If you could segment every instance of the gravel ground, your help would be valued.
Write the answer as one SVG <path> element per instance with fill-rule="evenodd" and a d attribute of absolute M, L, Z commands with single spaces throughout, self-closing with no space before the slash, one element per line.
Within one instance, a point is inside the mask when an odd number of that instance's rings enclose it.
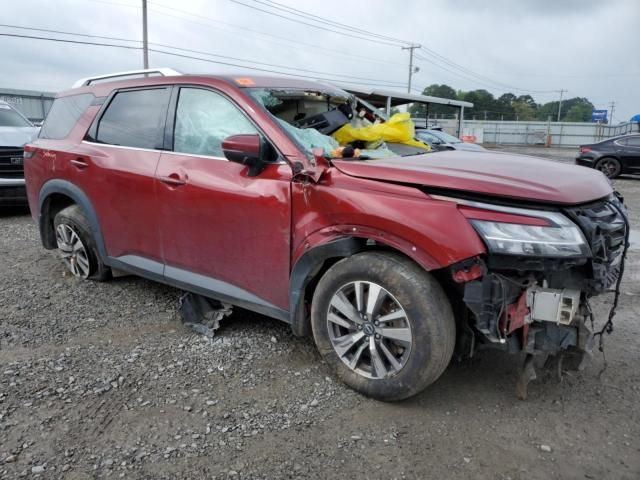
<path fill-rule="evenodd" d="M 602 354 L 598 353 L 584 372 L 567 372 L 561 382 L 548 370 L 529 386 L 529 400 L 518 401 L 513 391 L 521 359 L 493 351 L 482 351 L 470 362 L 452 363 L 441 379 L 420 395 L 402 403 L 386 404 L 364 398 L 339 384 L 319 357 L 311 340 L 295 338 L 280 322 L 237 309 L 211 340 L 195 334 L 181 324 L 175 310 L 180 291 L 133 277 L 123 277 L 104 284 L 78 281 L 66 273 L 53 253 L 41 249 L 35 226 L 25 210 L 0 212 L 0 460 L 0 478 L 169 478 L 338 478 L 405 479 L 420 478 L 553 479 L 636 479 L 640 477 L 640 375 L 639 370 L 640 250 L 631 250 L 615 332 L 606 339 L 606 371 Z M 629 178 L 614 182 L 625 196 L 636 226 L 640 209 L 640 181 Z M 605 298 L 595 308 L 602 316 L 611 301 Z"/>

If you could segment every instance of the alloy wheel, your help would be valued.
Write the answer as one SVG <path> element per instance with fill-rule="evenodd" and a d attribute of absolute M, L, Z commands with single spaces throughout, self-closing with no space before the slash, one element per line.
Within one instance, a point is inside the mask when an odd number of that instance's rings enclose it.
<path fill-rule="evenodd" d="M 405 366 L 410 355 L 412 344 L 412 336 L 411 327 L 404 309 L 395 297 L 378 284 L 366 281 L 355 281 L 342 286 L 332 297 L 327 314 L 327 323 L 329 336 L 333 349 L 342 361 L 354 372 L 371 379 L 382 379 L 394 376 Z"/>
<path fill-rule="evenodd" d="M 90 263 L 86 248 L 79 236 L 70 225 L 64 224 L 59 224 L 56 229 L 56 239 L 58 248 L 61 252 L 61 256 L 68 269 L 74 276 L 85 279 L 90 275 Z"/>
<path fill-rule="evenodd" d="M 610 178 L 616 174 L 618 167 L 616 162 L 612 160 L 606 160 L 601 161 L 597 168 L 600 171 Z"/>

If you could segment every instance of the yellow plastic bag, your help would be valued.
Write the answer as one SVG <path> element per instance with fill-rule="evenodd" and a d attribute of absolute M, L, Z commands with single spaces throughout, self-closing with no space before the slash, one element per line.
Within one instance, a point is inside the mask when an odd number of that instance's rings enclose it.
<path fill-rule="evenodd" d="M 354 127 L 350 124 L 346 124 L 331 135 L 342 145 L 357 141 L 374 142 L 382 140 L 386 142 L 404 144 L 427 150 L 431 148 L 424 143 L 414 139 L 415 132 L 415 128 L 408 112 L 402 112 L 393 115 L 386 122 L 365 127 L 358 128 Z"/>

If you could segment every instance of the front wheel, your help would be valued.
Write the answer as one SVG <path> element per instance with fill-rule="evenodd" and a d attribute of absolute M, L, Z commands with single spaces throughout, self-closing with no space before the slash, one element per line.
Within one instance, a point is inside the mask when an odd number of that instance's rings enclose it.
<path fill-rule="evenodd" d="M 404 399 L 416 394 L 435 381 L 443 372 L 451 359 L 455 342 L 455 323 L 450 304 L 442 288 L 434 278 L 410 260 L 398 255 L 379 252 L 368 252 L 358 254 L 338 262 L 328 270 L 319 282 L 313 297 L 311 313 L 313 335 L 319 351 L 336 372 L 339 378 L 352 388 L 368 396 L 381 400 L 391 401 Z"/>

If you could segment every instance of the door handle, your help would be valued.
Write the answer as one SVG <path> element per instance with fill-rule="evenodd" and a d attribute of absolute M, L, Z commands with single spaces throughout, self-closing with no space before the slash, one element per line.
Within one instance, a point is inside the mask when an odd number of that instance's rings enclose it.
<path fill-rule="evenodd" d="M 85 161 L 85 160 L 81 158 L 76 158 L 78 159 L 74 159 L 70 160 L 70 163 L 79 169 L 83 169 L 88 167 L 89 163 Z"/>
<path fill-rule="evenodd" d="M 187 179 L 186 175 L 182 176 L 176 173 L 173 173 L 167 176 L 163 176 L 159 177 L 159 180 L 164 183 L 171 186 L 179 186 L 187 184 Z"/>

